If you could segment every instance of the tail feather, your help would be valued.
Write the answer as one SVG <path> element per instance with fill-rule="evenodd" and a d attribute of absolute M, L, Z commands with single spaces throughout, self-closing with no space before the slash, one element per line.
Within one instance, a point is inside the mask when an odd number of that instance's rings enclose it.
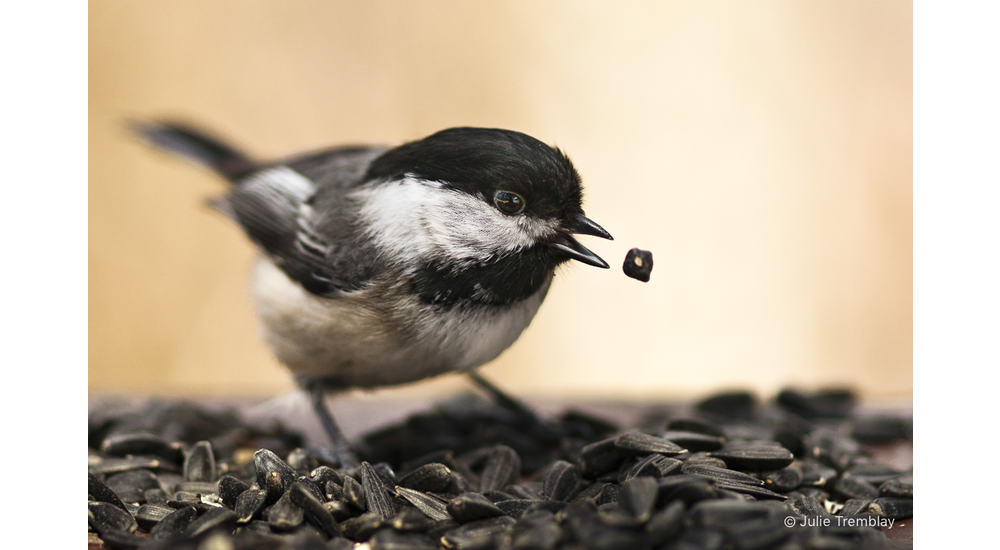
<path fill-rule="evenodd" d="M 145 122 L 133 122 L 129 125 L 137 135 L 156 146 L 185 157 L 214 170 L 230 180 L 235 180 L 257 169 L 258 165 L 245 154 L 225 144 L 220 140 L 201 131 L 180 123 L 166 122 L 155 123 Z"/>

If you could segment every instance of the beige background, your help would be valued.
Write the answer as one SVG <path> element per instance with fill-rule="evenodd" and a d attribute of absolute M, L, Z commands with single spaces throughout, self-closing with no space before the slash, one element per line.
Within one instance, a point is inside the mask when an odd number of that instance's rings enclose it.
<path fill-rule="evenodd" d="M 783 386 L 852 385 L 874 399 L 912 396 L 912 6 L 902 1 L 647 2 L 423 1 L 210 1 L 146 2 L 98 0 L 90 3 L 89 188 L 89 391 L 102 393 L 272 395 L 292 388 L 292 383 L 258 338 L 247 292 L 247 275 L 254 253 L 238 229 L 201 205 L 225 186 L 211 174 L 140 145 L 122 129 L 126 118 L 183 117 L 225 134 L 254 154 L 268 158 L 339 143 L 401 143 L 456 125 L 505 127 L 525 132 L 567 151 L 584 177 L 586 213 L 616 236 L 612 243 L 584 237 L 585 243 L 613 265 L 610 271 L 576 265 L 563 270 L 534 323 L 511 349 L 482 371 L 515 393 L 530 396 L 629 398 L 691 397 L 724 387 L 752 387 L 766 396 Z M 645 285 L 623 276 L 620 263 L 631 246 L 653 250 L 656 267 Z M 451 391 L 465 383 L 453 376 L 399 390 L 430 395 Z"/>

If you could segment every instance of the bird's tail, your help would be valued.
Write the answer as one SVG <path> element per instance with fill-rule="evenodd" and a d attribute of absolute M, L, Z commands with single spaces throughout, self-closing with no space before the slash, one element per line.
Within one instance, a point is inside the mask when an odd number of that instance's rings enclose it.
<path fill-rule="evenodd" d="M 131 122 L 130 127 L 139 136 L 148 142 L 160 148 L 187 158 L 211 169 L 230 180 L 234 181 L 258 168 L 258 164 L 245 154 L 225 144 L 221 140 L 202 131 L 180 123 L 170 122 Z"/>

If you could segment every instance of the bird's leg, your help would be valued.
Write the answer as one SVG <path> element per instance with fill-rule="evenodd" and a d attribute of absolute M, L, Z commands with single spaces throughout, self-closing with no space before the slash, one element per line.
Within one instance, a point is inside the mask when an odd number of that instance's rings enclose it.
<path fill-rule="evenodd" d="M 318 381 L 308 383 L 304 386 L 309 395 L 314 410 L 331 441 L 332 447 L 332 458 L 336 460 L 342 468 L 352 469 L 360 466 L 360 461 L 351 449 L 346 439 L 334 419 L 325 402 L 325 387 L 323 383 Z"/>
<path fill-rule="evenodd" d="M 555 426 L 542 420 L 533 410 L 521 401 L 509 395 L 476 372 L 471 372 L 467 374 L 474 383 L 490 395 L 498 405 L 513 413 L 539 434 L 548 438 L 561 439 L 562 431 Z"/>

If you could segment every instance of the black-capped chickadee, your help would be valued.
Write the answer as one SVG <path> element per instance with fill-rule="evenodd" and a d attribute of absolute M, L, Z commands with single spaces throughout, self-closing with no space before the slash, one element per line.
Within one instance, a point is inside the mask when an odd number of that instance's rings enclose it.
<path fill-rule="evenodd" d="M 555 267 L 570 259 L 606 269 L 608 264 L 573 238 L 575 233 L 611 239 L 611 235 L 583 214 L 581 178 L 564 153 L 522 133 L 502 129 L 452 128 L 394 148 L 367 146 L 333 148 L 273 163 L 258 163 L 219 140 L 183 125 L 138 123 L 134 129 L 149 142 L 210 167 L 232 182 L 231 191 L 210 204 L 240 225 L 263 254 L 253 270 L 253 295 L 265 338 L 279 360 L 308 391 L 340 457 L 348 455 L 346 444 L 323 403 L 323 391 L 396 385 L 454 371 L 470 373 L 508 348 L 529 324 L 549 290 Z M 495 389 L 476 375 L 474 379 L 495 393 Z"/>

